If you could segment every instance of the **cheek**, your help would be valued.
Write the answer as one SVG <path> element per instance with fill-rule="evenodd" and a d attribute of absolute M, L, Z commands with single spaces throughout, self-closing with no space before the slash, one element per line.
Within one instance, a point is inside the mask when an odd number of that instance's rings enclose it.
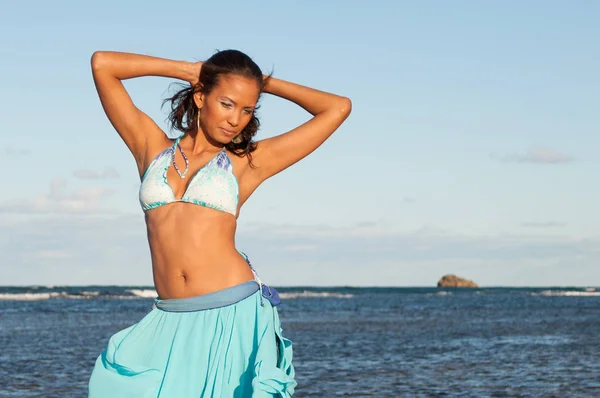
<path fill-rule="evenodd" d="M 214 117 L 213 121 L 220 123 L 224 121 L 227 121 L 231 116 L 233 111 L 229 109 L 225 108 L 221 106 L 217 106 L 213 115 Z"/>
<path fill-rule="evenodd" d="M 204 122 L 207 126 L 216 124 L 217 123 L 224 117 L 224 113 L 220 107 L 214 106 L 210 107 L 206 107 L 201 117 L 204 118 Z"/>

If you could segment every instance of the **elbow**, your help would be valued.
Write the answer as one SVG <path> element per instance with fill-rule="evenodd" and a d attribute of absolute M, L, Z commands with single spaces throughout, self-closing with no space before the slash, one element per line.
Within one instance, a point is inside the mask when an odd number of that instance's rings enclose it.
<path fill-rule="evenodd" d="M 105 53 L 102 51 L 97 51 L 92 54 L 90 61 L 92 70 L 96 71 L 100 70 L 103 65 L 105 57 Z"/>
<path fill-rule="evenodd" d="M 344 119 L 348 117 L 350 115 L 352 108 L 352 102 L 349 98 L 345 97 L 341 97 L 340 102 L 338 106 L 338 110 L 340 114 Z"/>

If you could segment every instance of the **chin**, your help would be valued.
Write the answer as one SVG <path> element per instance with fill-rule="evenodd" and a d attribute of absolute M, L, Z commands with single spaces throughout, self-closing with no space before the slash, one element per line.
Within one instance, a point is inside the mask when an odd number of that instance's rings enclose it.
<path fill-rule="evenodd" d="M 211 140 L 220 144 L 226 145 L 230 143 L 233 138 L 232 138 L 225 136 L 221 133 L 216 133 L 218 134 L 210 134 L 208 135 Z"/>
<path fill-rule="evenodd" d="M 221 134 L 217 136 L 217 141 L 224 144 L 229 144 L 235 137 L 235 136 Z"/>
<path fill-rule="evenodd" d="M 228 137 L 227 136 L 220 138 L 218 141 L 223 144 L 226 145 L 232 142 L 233 138 L 234 137 Z"/>

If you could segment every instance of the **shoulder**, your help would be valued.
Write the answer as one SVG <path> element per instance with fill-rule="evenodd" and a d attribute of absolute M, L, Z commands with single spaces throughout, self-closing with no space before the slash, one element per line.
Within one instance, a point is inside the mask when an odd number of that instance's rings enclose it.
<path fill-rule="evenodd" d="M 138 161 L 138 168 L 141 175 L 152 161 L 156 157 L 174 144 L 175 140 L 174 138 L 170 138 L 163 130 L 156 126 L 156 128 L 163 134 L 149 134 L 146 139 L 145 150 L 141 157 Z"/>

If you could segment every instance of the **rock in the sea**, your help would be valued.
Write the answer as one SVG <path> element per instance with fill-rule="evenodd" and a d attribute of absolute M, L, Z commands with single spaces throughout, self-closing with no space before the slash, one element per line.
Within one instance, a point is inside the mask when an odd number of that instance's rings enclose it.
<path fill-rule="evenodd" d="M 442 277 L 437 283 L 437 287 L 464 287 L 477 288 L 478 286 L 477 284 L 470 280 L 458 277 L 455 275 L 450 274 Z"/>

